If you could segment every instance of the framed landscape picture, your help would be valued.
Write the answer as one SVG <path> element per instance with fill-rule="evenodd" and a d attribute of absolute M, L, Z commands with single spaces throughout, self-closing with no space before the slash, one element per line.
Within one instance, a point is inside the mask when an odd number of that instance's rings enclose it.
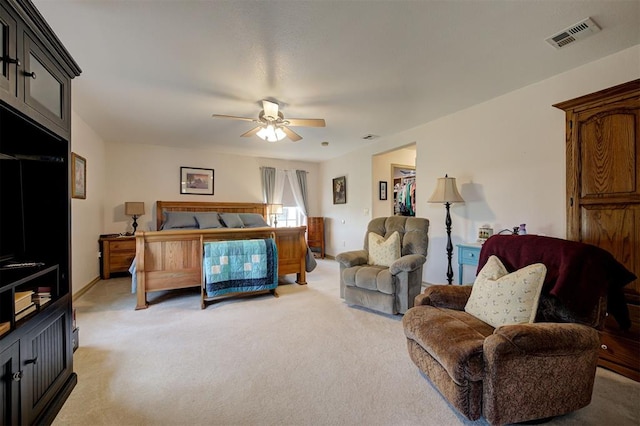
<path fill-rule="evenodd" d="M 71 155 L 71 170 L 73 182 L 72 183 L 72 198 L 86 199 L 86 159 L 72 152 Z"/>
<path fill-rule="evenodd" d="M 346 204 L 346 176 L 341 176 L 343 177 L 333 178 L 333 204 Z"/>
<path fill-rule="evenodd" d="M 214 195 L 214 170 L 212 169 L 187 167 L 181 167 L 180 186 L 180 194 Z"/>

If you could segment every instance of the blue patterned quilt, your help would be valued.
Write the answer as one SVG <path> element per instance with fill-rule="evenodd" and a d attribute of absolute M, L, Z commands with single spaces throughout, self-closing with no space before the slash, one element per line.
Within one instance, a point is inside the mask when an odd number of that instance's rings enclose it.
<path fill-rule="evenodd" d="M 251 240 L 243 240 L 208 242 L 204 243 L 204 250 L 203 269 L 205 289 L 208 298 L 230 293 L 267 290 L 275 289 L 278 284 L 278 258 L 276 245 L 274 239 L 255 239 Z"/>

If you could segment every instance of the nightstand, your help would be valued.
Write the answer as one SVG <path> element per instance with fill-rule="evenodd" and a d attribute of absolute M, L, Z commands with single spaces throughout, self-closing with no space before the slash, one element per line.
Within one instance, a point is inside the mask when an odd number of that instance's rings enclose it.
<path fill-rule="evenodd" d="M 115 237 L 101 237 L 99 241 L 101 257 L 100 270 L 101 279 L 109 279 L 112 273 L 122 273 L 127 272 L 135 256 L 136 246 L 135 236 L 117 236 Z"/>
<path fill-rule="evenodd" d="M 458 250 L 459 276 L 459 284 L 463 284 L 463 275 L 464 265 L 478 266 L 480 252 L 482 245 L 478 243 L 470 243 L 466 244 L 457 244 Z"/>
<path fill-rule="evenodd" d="M 324 228 L 324 217 L 307 217 L 307 243 L 310 248 L 319 248 L 320 250 L 319 257 L 324 259 L 325 255 Z M 316 254 L 314 251 L 314 257 Z"/>

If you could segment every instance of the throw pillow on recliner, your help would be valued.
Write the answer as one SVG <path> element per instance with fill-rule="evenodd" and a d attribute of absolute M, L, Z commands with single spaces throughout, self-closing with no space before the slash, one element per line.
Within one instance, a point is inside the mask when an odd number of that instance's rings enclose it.
<path fill-rule="evenodd" d="M 384 237 L 373 232 L 370 232 L 368 236 L 368 265 L 383 266 L 389 267 L 396 260 L 400 258 L 401 254 L 400 236 L 398 232 L 394 231 L 385 241 Z"/>
<path fill-rule="evenodd" d="M 535 319 L 540 296 L 546 273 L 546 266 L 541 263 L 532 264 L 511 273 L 508 272 L 498 257 L 492 255 L 480 271 L 473 285 L 472 291 L 465 307 L 466 312 L 487 323 L 494 327 L 510 324 L 516 324 L 533 323 Z"/>

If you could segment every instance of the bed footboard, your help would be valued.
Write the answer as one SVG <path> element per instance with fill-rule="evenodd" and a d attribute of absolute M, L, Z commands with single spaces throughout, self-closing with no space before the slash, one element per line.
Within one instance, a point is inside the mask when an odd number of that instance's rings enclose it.
<path fill-rule="evenodd" d="M 306 284 L 305 256 L 307 248 L 305 238 L 306 227 L 295 227 L 293 228 L 257 228 L 194 230 L 140 231 L 136 232 L 136 276 L 137 284 L 136 291 L 137 297 L 136 310 L 148 308 L 147 293 L 150 292 L 202 286 L 202 273 L 203 243 L 207 241 L 259 238 L 269 238 L 275 233 L 278 252 L 278 275 L 295 274 L 297 284 Z"/>

